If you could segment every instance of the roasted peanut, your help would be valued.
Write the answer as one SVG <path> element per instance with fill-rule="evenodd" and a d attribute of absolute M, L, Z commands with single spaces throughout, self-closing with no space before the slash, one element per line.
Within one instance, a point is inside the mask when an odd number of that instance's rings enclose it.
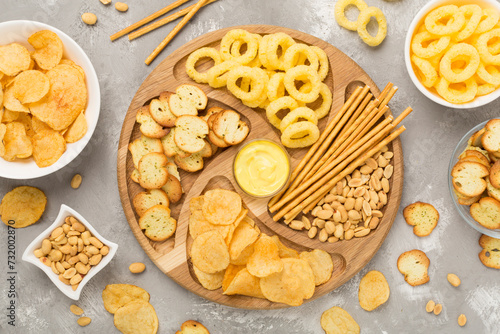
<path fill-rule="evenodd" d="M 303 222 L 299 220 L 293 220 L 288 226 L 293 229 L 295 230 L 299 230 L 299 231 L 304 229 L 305 227 Z"/>
<path fill-rule="evenodd" d="M 41 249 L 35 249 L 34 251 L 34 255 L 38 258 L 40 258 L 44 256 L 45 255 Z"/>
<path fill-rule="evenodd" d="M 130 272 L 135 274 L 142 273 L 146 268 L 145 264 L 143 263 L 138 262 L 136 263 L 132 263 L 129 267 Z"/>
<path fill-rule="evenodd" d="M 67 279 L 68 279 L 72 280 L 71 279 L 77 272 L 78 271 L 74 268 L 70 268 L 64 271 L 66 272 L 63 273 L 63 277 Z"/>
<path fill-rule="evenodd" d="M 317 233 L 318 228 L 316 226 L 312 226 L 309 230 L 308 233 L 308 237 L 312 239 L 315 238 L 315 237 Z"/>
<path fill-rule="evenodd" d="M 321 229 L 319 233 L 319 241 L 324 242 L 326 242 L 328 238 L 328 234 L 325 229 Z"/>
<path fill-rule="evenodd" d="M 344 236 L 345 240 L 351 240 L 354 236 L 354 230 L 350 229 L 349 229 L 345 231 Z"/>
<path fill-rule="evenodd" d="M 128 5 L 124 3 L 120 2 L 116 2 L 115 5 L 115 9 L 121 12 L 126 12 L 128 9 Z"/>
<path fill-rule="evenodd" d="M 106 256 L 109 252 L 109 247 L 107 246 L 103 246 L 100 250 L 101 255 Z"/>
<path fill-rule="evenodd" d="M 78 325 L 82 326 L 83 327 L 84 327 L 90 324 L 91 322 L 91 318 L 87 317 L 82 317 L 77 320 Z"/>
<path fill-rule="evenodd" d="M 102 258 L 102 256 L 99 252 L 99 254 L 92 256 L 89 260 L 89 264 L 93 266 L 94 266 L 100 263 L 100 262 Z"/>
<path fill-rule="evenodd" d="M 451 273 L 447 275 L 447 279 L 452 286 L 457 287 L 461 284 L 461 280 L 460 279 L 457 275 Z"/>
<path fill-rule="evenodd" d="M 89 25 L 94 25 L 97 21 L 97 17 L 95 14 L 87 12 L 88 13 L 83 13 L 81 16 L 82 21 L 86 24 Z M 77 182 L 73 182 L 76 176 L 79 176 L 79 174 L 76 174 L 74 178 L 72 179 L 71 183 L 71 187 L 75 189 L 78 188 L 79 185 L 75 187 L 74 184 L 75 184 L 76 186 Z M 80 181 L 79 181 L 81 184 L 81 177 L 80 175 Z"/>
<path fill-rule="evenodd" d="M 433 311 L 435 315 L 439 315 L 441 313 L 442 309 L 442 305 L 440 304 L 436 304 Z"/>
<path fill-rule="evenodd" d="M 331 221 L 327 221 L 325 224 L 325 229 L 328 234 L 331 235 L 334 233 L 336 228 L 334 223 Z"/>
<path fill-rule="evenodd" d="M 458 322 L 459 326 L 463 327 L 463 325 L 464 327 L 467 321 L 466 316 L 464 314 L 460 314 L 458 318 Z"/>
<path fill-rule="evenodd" d="M 339 239 L 333 236 L 332 236 L 328 238 L 328 242 L 331 243 L 337 242 Z"/>
<path fill-rule="evenodd" d="M 73 285 L 79 284 L 83 278 L 80 274 L 75 274 L 77 275 L 72 276 L 70 280 L 70 284 Z M 75 270 L 76 272 L 76 269 Z"/>
<path fill-rule="evenodd" d="M 71 182 L 71 187 L 74 189 L 78 189 L 80 186 L 82 182 L 82 176 L 79 174 L 75 174 L 72 179 Z M 93 23 L 87 23 L 84 19 L 84 23 L 91 25 L 95 24 L 97 20 L 97 18 L 94 14 L 88 13 L 86 13 L 82 15 L 82 21 L 83 19 L 83 15 L 89 14 L 93 15 Z"/>
<path fill-rule="evenodd" d="M 73 304 L 73 305 L 70 306 L 70 311 L 74 314 L 78 316 L 82 315 L 84 312 L 82 308 L 78 307 L 78 306 Z"/>
<path fill-rule="evenodd" d="M 87 273 L 89 269 L 83 263 L 79 262 L 75 265 L 75 267 L 76 271 L 80 274 L 84 275 L 87 274 Z"/>
<path fill-rule="evenodd" d="M 433 300 L 429 300 L 427 304 L 426 305 L 426 311 L 429 313 L 434 311 L 435 306 L 435 302 Z"/>
<path fill-rule="evenodd" d="M 71 227 L 74 231 L 77 231 L 81 233 L 86 231 L 86 229 L 84 225 L 79 222 L 74 222 Z M 90 232 L 89 233 L 90 235 Z"/>

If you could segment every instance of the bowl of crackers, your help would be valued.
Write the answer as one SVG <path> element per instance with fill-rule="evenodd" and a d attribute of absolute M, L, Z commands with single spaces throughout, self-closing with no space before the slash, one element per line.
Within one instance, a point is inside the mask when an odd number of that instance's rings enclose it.
<path fill-rule="evenodd" d="M 482 233 L 494 238 L 500 238 L 500 119 L 493 119 L 477 125 L 464 135 L 456 147 L 452 155 L 449 167 L 448 178 L 449 190 L 455 207 L 462 218 L 472 227 Z"/>
<path fill-rule="evenodd" d="M 446 107 L 460 109 L 476 108 L 487 104 L 497 99 L 500 95 L 500 73 L 496 67 L 500 62 L 500 45 L 497 41 L 500 30 L 498 24 L 500 16 L 500 3 L 494 0 L 468 1 L 434 0 L 428 2 L 416 15 L 410 25 L 407 34 L 405 44 L 405 57 L 406 67 L 411 79 L 420 92 L 433 101 Z"/>
<path fill-rule="evenodd" d="M 63 32 L 49 25 L 33 21 L 20 20 L 0 23 L 0 177 L 15 179 L 28 179 L 40 177 L 50 174 L 64 167 L 80 154 L 89 141 L 97 124 L 100 110 L 100 88 L 95 70 L 89 59 L 81 47 L 70 37 Z"/>
<path fill-rule="evenodd" d="M 23 254 L 22 259 L 40 268 L 59 289 L 68 297 L 77 301 L 85 284 L 111 261 L 117 251 L 118 245 L 106 239 L 101 235 L 94 228 L 86 219 L 73 209 L 65 205 L 61 205 L 59 213 L 54 222 L 28 245 Z"/>

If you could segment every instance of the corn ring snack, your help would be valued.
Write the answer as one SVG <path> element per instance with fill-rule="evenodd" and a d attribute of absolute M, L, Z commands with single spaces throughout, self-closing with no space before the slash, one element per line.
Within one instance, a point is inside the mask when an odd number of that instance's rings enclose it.
<path fill-rule="evenodd" d="M 227 80 L 227 75 L 230 70 L 236 67 L 242 66 L 241 64 L 233 61 L 226 61 L 214 66 L 209 70 L 207 72 L 208 79 L 208 83 L 211 87 L 216 88 L 220 88 L 226 86 Z"/>
<path fill-rule="evenodd" d="M 314 111 L 318 119 L 320 119 L 326 116 L 327 116 L 330 111 L 333 99 L 332 93 L 331 92 L 329 88 L 326 84 L 322 83 L 321 85 L 320 92 L 319 94 L 322 100 L 321 104 L 318 108 L 314 109 Z M 305 84 L 303 87 L 306 86 Z M 309 82 L 308 85 L 310 84 Z"/>
<path fill-rule="evenodd" d="M 285 90 L 284 81 L 285 73 L 281 72 L 280 72 L 273 74 L 270 78 L 267 89 L 267 96 L 270 101 L 273 101 L 281 97 L 285 96 Z"/>
<path fill-rule="evenodd" d="M 284 70 L 284 63 L 283 65 L 284 56 L 289 47 L 295 44 L 295 42 L 292 37 L 284 33 L 277 33 L 264 36 L 261 41 L 259 47 L 259 57 L 261 62 L 267 69 L 274 70 Z M 278 50 L 280 46 L 282 51 L 280 57 L 278 54 Z"/>
<path fill-rule="evenodd" d="M 492 92 L 496 89 L 496 86 L 486 83 L 478 83 L 477 96 L 483 96 L 488 94 Z"/>
<path fill-rule="evenodd" d="M 358 20 L 357 32 L 364 42 L 370 46 L 377 46 L 382 43 L 385 38 L 387 34 L 387 22 L 384 14 L 379 8 L 375 7 L 368 7 L 360 12 Z M 367 32 L 367 26 L 371 18 L 372 16 L 377 20 L 378 28 L 377 35 L 374 37 Z"/>
<path fill-rule="evenodd" d="M 492 65 L 488 65 L 486 66 L 482 63 L 480 63 L 478 69 L 476 73 L 479 78 L 486 83 L 496 86 L 500 86 L 500 72 L 496 67 Z"/>
<path fill-rule="evenodd" d="M 439 54 L 445 50 L 449 46 L 451 38 L 448 36 L 436 36 L 426 31 L 418 33 L 414 36 L 411 45 L 411 49 L 414 54 L 421 58 L 430 58 Z M 422 46 L 427 43 L 426 47 Z"/>
<path fill-rule="evenodd" d="M 310 50 L 311 49 L 315 52 L 318 57 L 319 63 L 319 67 L 318 72 L 321 81 L 324 81 L 328 74 L 329 70 L 329 61 L 325 51 L 322 49 L 316 46 L 310 46 Z"/>
<path fill-rule="evenodd" d="M 474 33 L 477 34 L 481 34 L 490 30 L 494 28 L 494 26 L 498 23 L 500 16 L 500 14 L 496 9 L 492 8 L 485 8 L 482 12 L 482 16 L 486 18 L 481 20 L 476 29 Z"/>
<path fill-rule="evenodd" d="M 476 43 L 476 47 L 482 60 L 485 64 L 500 65 L 500 55 L 494 55 L 489 51 L 488 46 L 489 41 L 495 38 L 500 38 L 500 29 L 498 28 L 489 31 L 479 36 Z"/>
<path fill-rule="evenodd" d="M 267 97 L 266 89 L 264 89 L 260 96 L 256 99 L 252 100 L 242 100 L 242 103 L 247 106 L 251 108 L 257 108 L 257 107 L 265 109 L 267 106 L 269 101 Z"/>
<path fill-rule="evenodd" d="M 259 47 L 259 41 L 251 34 L 245 30 L 241 29 L 235 29 L 228 32 L 222 39 L 220 45 L 220 53 L 223 60 L 230 60 L 235 61 L 243 65 L 247 64 L 253 60 L 257 55 Z M 235 56 L 231 54 L 231 48 L 233 43 L 238 40 L 242 40 L 247 45 L 247 49 L 244 54 L 239 56 Z"/>
<path fill-rule="evenodd" d="M 434 86 L 434 85 L 438 79 L 438 75 L 436 70 L 430 62 L 415 55 L 411 55 L 411 60 L 414 65 L 416 70 L 416 74 L 419 75 L 421 81 L 424 86 L 429 88 Z"/>
<path fill-rule="evenodd" d="M 234 41 L 234 42 L 231 46 L 230 52 L 231 56 L 235 57 L 239 57 L 242 55 L 241 51 L 242 47 L 247 43 L 242 39 L 238 39 Z M 245 65 L 252 67 L 261 67 L 261 64 L 257 52 L 256 55 L 254 59 L 252 60 L 247 64 Z M 249 34 L 257 40 L 258 46 L 260 43 L 261 38 L 262 40 L 262 36 L 258 34 Z"/>
<path fill-rule="evenodd" d="M 477 83 L 473 77 L 460 84 L 465 84 L 465 89 L 457 89 L 450 87 L 451 83 L 447 81 L 444 77 L 441 77 L 435 87 L 439 95 L 440 95 L 446 100 L 451 103 L 465 103 L 473 100 L 477 94 L 478 88 Z"/>
<path fill-rule="evenodd" d="M 263 69 L 244 66 L 240 66 L 234 68 L 229 71 L 227 78 L 227 87 L 232 94 L 236 97 L 242 100 L 251 101 L 256 100 L 263 95 L 262 94 L 267 86 L 268 81 L 268 77 L 266 73 Z M 239 87 L 238 87 L 236 83 L 240 78 L 250 78 L 251 82 L 249 91 L 245 91 Z"/>
<path fill-rule="evenodd" d="M 205 47 L 197 50 L 190 54 L 187 59 L 186 64 L 186 71 L 189 77 L 195 81 L 199 83 L 208 83 L 208 71 L 201 73 L 196 70 L 196 64 L 200 59 L 205 58 L 211 58 L 214 62 L 214 66 L 218 65 L 218 64 L 222 63 L 222 59 L 218 51 L 213 48 Z"/>
<path fill-rule="evenodd" d="M 266 109 L 266 115 L 270 123 L 275 127 L 279 129 L 282 119 L 278 118 L 277 113 L 281 110 L 288 109 L 291 111 L 299 107 L 299 106 L 296 100 L 289 96 L 285 96 L 272 101 Z"/>
<path fill-rule="evenodd" d="M 437 35 L 449 35 L 457 32 L 464 26 L 465 22 L 465 18 L 464 13 L 460 11 L 456 5 L 447 5 L 445 6 L 439 7 L 432 11 L 426 16 L 425 21 L 425 25 L 427 30 L 431 33 Z M 446 19 L 448 19 L 446 25 L 439 23 Z"/>
<path fill-rule="evenodd" d="M 310 65 L 307 64 L 317 72 L 319 68 L 319 60 L 317 54 L 312 50 L 311 50 L 309 46 L 301 43 L 296 43 L 288 48 L 284 55 L 283 66 L 285 71 L 286 71 L 296 66 L 298 60 L 300 55 L 304 55 L 308 61 L 309 61 Z M 301 64 L 305 64 L 305 60 L 301 60 Z"/>
<path fill-rule="evenodd" d="M 347 7 L 352 5 L 356 7 L 361 12 L 369 7 L 363 0 L 338 0 L 335 5 L 335 18 L 338 24 L 343 27 L 349 30 L 356 31 L 359 24 L 359 15 L 356 21 L 350 21 L 345 15 L 345 11 Z"/>
<path fill-rule="evenodd" d="M 454 40 L 458 42 L 462 41 L 470 37 L 476 30 L 481 20 L 483 13 L 482 9 L 480 6 L 473 4 L 465 5 L 459 7 L 459 11 L 463 14 L 466 20 L 466 23 L 463 29 L 462 29 L 454 36 Z"/>
<path fill-rule="evenodd" d="M 300 65 L 289 70 L 285 73 L 284 84 L 286 89 L 291 97 L 292 97 L 299 101 L 307 103 L 314 102 L 318 97 L 321 86 L 321 81 L 317 71 L 308 66 Z M 296 80 L 307 82 L 311 82 L 312 86 L 310 92 L 306 93 L 301 92 L 296 88 L 295 83 Z"/>
<path fill-rule="evenodd" d="M 464 43 L 458 43 L 460 44 L 453 45 L 444 55 L 441 60 L 440 64 L 440 68 L 439 73 L 448 81 L 452 83 L 464 82 L 473 76 L 476 72 L 479 66 L 480 60 L 479 54 L 476 49 L 472 46 L 468 44 Z M 453 60 L 460 56 L 465 56 L 469 58 L 467 64 L 463 70 L 458 73 L 453 71 L 451 67 Z"/>
<path fill-rule="evenodd" d="M 287 114 L 281 121 L 279 128 L 281 132 L 284 132 L 286 128 L 292 124 L 297 123 L 300 119 L 304 119 L 316 125 L 318 122 L 318 118 L 313 110 L 307 107 L 298 107 Z"/>
<path fill-rule="evenodd" d="M 320 132 L 318 128 L 315 124 L 308 121 L 299 121 L 301 122 L 294 123 L 288 126 L 282 134 L 281 139 L 284 146 L 291 148 L 300 148 L 309 146 L 315 143 L 318 139 L 320 135 Z"/>

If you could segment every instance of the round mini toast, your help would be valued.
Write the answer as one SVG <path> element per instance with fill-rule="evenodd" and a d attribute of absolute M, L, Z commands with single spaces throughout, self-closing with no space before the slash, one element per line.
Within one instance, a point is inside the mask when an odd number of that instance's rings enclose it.
<path fill-rule="evenodd" d="M 490 170 L 489 179 L 491 184 L 496 188 L 500 188 L 500 160 L 498 160 L 491 166 Z"/>
<path fill-rule="evenodd" d="M 420 237 L 426 236 L 430 235 L 430 234 L 437 225 L 439 218 L 439 214 L 437 210 L 430 204 L 421 202 L 417 202 L 407 206 L 403 212 L 404 217 L 408 225 L 414 226 L 413 231 L 414 234 Z"/>
<path fill-rule="evenodd" d="M 481 143 L 485 150 L 494 154 L 496 153 L 500 153 L 500 119 L 492 119 L 487 123 L 485 127 L 485 131 L 481 139 Z"/>
<path fill-rule="evenodd" d="M 174 127 L 175 123 L 176 116 L 171 112 L 169 107 L 168 100 L 172 93 L 168 92 L 164 92 L 160 94 L 159 99 L 154 99 L 150 102 L 149 107 L 149 111 L 153 119 L 159 124 L 166 127 Z"/>
<path fill-rule="evenodd" d="M 170 130 L 169 128 L 166 128 L 155 121 L 152 116 L 150 112 L 150 106 L 142 106 L 138 111 L 136 115 L 136 121 L 141 124 L 140 129 L 141 133 L 146 136 L 152 138 L 160 138 L 168 134 Z"/>
<path fill-rule="evenodd" d="M 164 205 L 168 207 L 170 204 L 169 199 L 164 191 L 160 189 L 152 189 L 147 192 L 141 192 L 136 195 L 133 200 L 133 204 L 137 214 L 142 217 L 147 210 L 156 205 Z"/>
<path fill-rule="evenodd" d="M 486 188 L 486 182 L 484 178 L 489 175 L 489 171 L 487 167 L 480 163 L 474 162 L 458 162 L 454 167 L 451 172 L 452 178 L 452 182 L 455 189 L 462 194 L 469 197 L 474 197 L 479 195 L 483 193 Z"/>
<path fill-rule="evenodd" d="M 174 218 L 170 217 L 170 210 L 167 206 L 163 205 L 155 205 L 146 211 L 143 216 L 139 220 L 139 224 L 140 228 L 144 230 L 144 234 L 150 239 L 154 241 L 163 241 L 167 239 L 173 235 L 177 227 L 177 223 Z"/>
<path fill-rule="evenodd" d="M 398 269 L 404 276 L 405 281 L 409 284 L 413 286 L 421 285 L 427 283 L 430 279 L 427 272 L 430 262 L 428 258 L 424 252 L 420 250 L 414 249 L 415 250 L 407 251 L 400 255 L 397 261 L 397 265 Z"/>
<path fill-rule="evenodd" d="M 205 144 L 204 138 L 208 135 L 209 131 L 208 123 L 199 117 L 190 115 L 184 115 L 177 118 L 175 123 L 175 127 L 174 140 L 176 145 L 182 150 L 189 153 L 196 153 L 200 151 L 204 148 Z"/>
<path fill-rule="evenodd" d="M 479 244 L 483 249 L 479 254 L 479 258 L 482 263 L 489 268 L 500 269 L 500 239 L 493 238 L 486 235 L 482 235 L 479 240 Z"/>
<path fill-rule="evenodd" d="M 168 172 L 166 168 L 166 164 L 168 163 L 167 157 L 162 153 L 149 153 L 143 156 L 140 160 L 138 166 L 138 170 L 140 174 L 139 182 L 141 186 L 146 189 L 159 189 L 167 183 L 168 179 Z"/>
<path fill-rule="evenodd" d="M 473 219 L 483 226 L 489 229 L 496 229 L 500 228 L 500 202 L 490 197 L 484 197 L 479 200 L 479 202 L 472 204 L 470 208 L 470 213 Z"/>

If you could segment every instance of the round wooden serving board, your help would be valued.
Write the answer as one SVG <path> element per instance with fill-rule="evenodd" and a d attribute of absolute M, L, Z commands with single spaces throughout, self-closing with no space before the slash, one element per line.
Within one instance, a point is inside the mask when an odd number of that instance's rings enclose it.
<path fill-rule="evenodd" d="M 368 75 L 351 59 L 336 48 L 317 38 L 298 31 L 274 26 L 260 25 L 249 25 L 223 29 L 206 34 L 193 40 L 177 50 L 160 63 L 140 86 L 131 103 L 125 118 L 120 138 L 117 162 L 118 166 L 118 185 L 123 208 L 131 229 L 144 250 L 158 268 L 183 287 L 211 301 L 234 307 L 250 309 L 274 309 L 288 306 L 261 299 L 236 295 L 230 296 L 223 295 L 221 289 L 210 291 L 202 287 L 198 282 L 193 272 L 189 257 L 189 251 L 192 241 L 188 231 L 189 209 L 189 200 L 211 189 L 218 188 L 230 189 L 239 193 L 252 218 L 263 232 L 272 235 L 277 233 L 284 244 L 299 251 L 310 250 L 316 248 L 323 249 L 331 254 L 334 262 L 334 271 L 331 279 L 326 283 L 316 288 L 314 296 L 305 302 L 315 299 L 341 286 L 366 265 L 375 254 L 383 242 L 391 227 L 399 207 L 403 183 L 403 156 L 400 140 L 396 139 L 390 148 L 394 153 L 393 163 L 394 169 L 388 203 L 384 209 L 384 216 L 378 228 L 366 237 L 332 243 L 325 243 L 307 237 L 307 231 L 298 232 L 291 229 L 282 223 L 273 221 L 267 207 L 268 199 L 256 199 L 248 196 L 239 189 L 233 177 L 232 167 L 233 159 L 241 145 L 254 138 L 269 138 L 279 143 L 281 134 L 266 120 L 265 111 L 257 111 L 245 106 L 225 89 L 213 89 L 207 85 L 197 85 L 207 94 L 209 101 L 207 108 L 215 106 L 238 111 L 249 125 L 251 130 L 247 139 L 242 143 L 218 153 L 212 158 L 205 161 L 204 169 L 195 173 L 181 172 L 181 182 L 185 192 L 181 201 L 171 206 L 172 216 L 178 220 L 177 230 L 175 236 L 163 242 L 154 242 L 145 237 L 138 224 L 138 218 L 133 209 L 132 200 L 135 195 L 144 190 L 132 181 L 129 177 L 134 168 L 131 156 L 128 151 L 128 144 L 140 136 L 139 126 L 134 122 L 137 110 L 164 91 L 175 92 L 176 87 L 184 83 L 195 84 L 185 73 L 185 63 L 189 54 L 199 48 L 206 46 L 217 48 L 222 37 L 231 29 L 242 28 L 254 33 L 264 34 L 283 32 L 288 34 L 298 42 L 320 47 L 327 53 L 330 63 L 330 72 L 324 82 L 331 88 L 333 95 L 332 112 L 318 123 L 319 127 L 322 131 L 356 86 L 366 84 L 371 87 L 371 91 L 376 97 L 380 92 Z M 288 149 L 294 168 L 307 151 L 307 149 Z M 210 66 L 205 63 L 200 68 Z"/>

